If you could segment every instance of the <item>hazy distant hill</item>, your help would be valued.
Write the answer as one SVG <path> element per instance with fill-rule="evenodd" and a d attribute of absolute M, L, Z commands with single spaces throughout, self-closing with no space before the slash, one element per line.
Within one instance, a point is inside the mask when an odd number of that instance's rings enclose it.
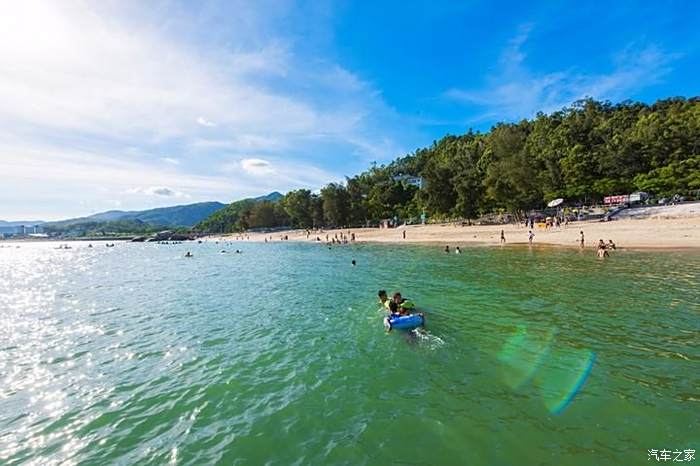
<path fill-rule="evenodd" d="M 205 202 L 193 204 L 159 208 L 142 211 L 123 212 L 117 211 L 110 211 L 93 215 L 87 218 L 98 220 L 138 220 L 145 223 L 167 226 L 184 226 L 189 227 L 194 225 L 226 205 L 219 202 Z"/>
<path fill-rule="evenodd" d="M 89 216 L 50 222 L 36 221 L 0 221 L 0 228 L 14 232 L 16 228 L 24 225 L 28 227 L 41 224 L 49 232 L 72 235 L 79 235 L 89 231 L 98 231 L 105 228 L 123 233 L 131 231 L 138 233 L 158 227 L 191 227 L 198 224 L 229 205 L 218 202 L 203 202 L 192 204 L 158 208 L 140 211 L 128 211 L 112 210 L 98 213 Z M 276 202 L 284 196 L 278 192 L 273 192 L 266 195 L 237 202 L 246 204 L 262 201 Z"/>
<path fill-rule="evenodd" d="M 115 210 L 94 214 L 87 217 L 69 219 L 61 221 L 47 223 L 46 226 L 58 226 L 75 225 L 85 223 L 125 221 L 135 221 L 146 224 L 168 227 L 174 227 L 178 226 L 191 227 L 227 205 L 219 202 L 204 202 L 192 204 L 151 209 L 142 211 L 121 211 Z"/>

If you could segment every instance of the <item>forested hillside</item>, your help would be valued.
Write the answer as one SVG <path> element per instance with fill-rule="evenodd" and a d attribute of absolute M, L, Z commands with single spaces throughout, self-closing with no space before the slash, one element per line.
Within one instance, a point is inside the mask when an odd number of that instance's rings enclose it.
<path fill-rule="evenodd" d="M 430 216 L 442 218 L 452 217 L 473 218 L 490 211 L 503 210 L 516 213 L 543 206 L 551 199 L 562 197 L 572 204 L 600 202 L 604 196 L 641 190 L 657 195 L 690 194 L 700 189 L 700 98 L 669 98 L 650 105 L 632 102 L 613 103 L 585 99 L 552 114 L 539 114 L 532 120 L 498 124 L 485 133 L 470 131 L 462 135 L 448 135 L 428 146 L 386 165 L 374 165 L 364 172 L 347 179 L 345 185 L 329 184 L 316 195 L 307 190 L 292 191 L 276 202 L 240 201 L 216 213 L 197 227 L 217 232 L 283 225 L 306 228 L 316 226 L 358 226 L 385 218 L 416 218 L 424 211 Z M 409 176 L 421 177 L 421 188 L 409 182 Z"/>

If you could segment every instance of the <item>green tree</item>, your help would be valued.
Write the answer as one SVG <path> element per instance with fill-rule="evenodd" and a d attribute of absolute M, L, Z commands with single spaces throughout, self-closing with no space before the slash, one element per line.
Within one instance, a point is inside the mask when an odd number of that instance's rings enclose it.
<path fill-rule="evenodd" d="M 308 189 L 299 189 L 301 190 L 291 191 L 284 196 L 281 203 L 293 226 L 301 228 L 310 228 L 314 226 L 311 193 Z"/>
<path fill-rule="evenodd" d="M 330 226 L 341 227 L 347 225 L 349 217 L 349 198 L 347 190 L 344 186 L 336 183 L 330 183 L 321 190 L 321 196 L 325 223 Z"/>

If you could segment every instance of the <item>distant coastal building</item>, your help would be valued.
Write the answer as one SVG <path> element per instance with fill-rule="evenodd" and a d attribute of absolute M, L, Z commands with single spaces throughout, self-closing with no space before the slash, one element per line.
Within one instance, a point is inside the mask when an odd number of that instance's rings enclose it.
<path fill-rule="evenodd" d="M 422 189 L 424 182 L 423 178 L 419 176 L 403 175 L 398 175 L 393 177 L 393 181 L 399 181 L 407 185 L 412 185 Z"/>
<path fill-rule="evenodd" d="M 0 237 L 4 238 L 19 237 L 25 237 L 31 235 L 42 234 L 44 230 L 42 225 L 14 225 L 0 225 Z"/>

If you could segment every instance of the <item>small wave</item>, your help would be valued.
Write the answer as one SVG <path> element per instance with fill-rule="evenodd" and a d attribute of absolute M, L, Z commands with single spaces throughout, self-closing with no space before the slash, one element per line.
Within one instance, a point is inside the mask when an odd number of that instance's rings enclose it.
<path fill-rule="evenodd" d="M 413 334 L 417 337 L 421 345 L 431 350 L 435 350 L 445 345 L 445 341 L 439 337 L 422 328 L 417 328 L 413 330 Z"/>

